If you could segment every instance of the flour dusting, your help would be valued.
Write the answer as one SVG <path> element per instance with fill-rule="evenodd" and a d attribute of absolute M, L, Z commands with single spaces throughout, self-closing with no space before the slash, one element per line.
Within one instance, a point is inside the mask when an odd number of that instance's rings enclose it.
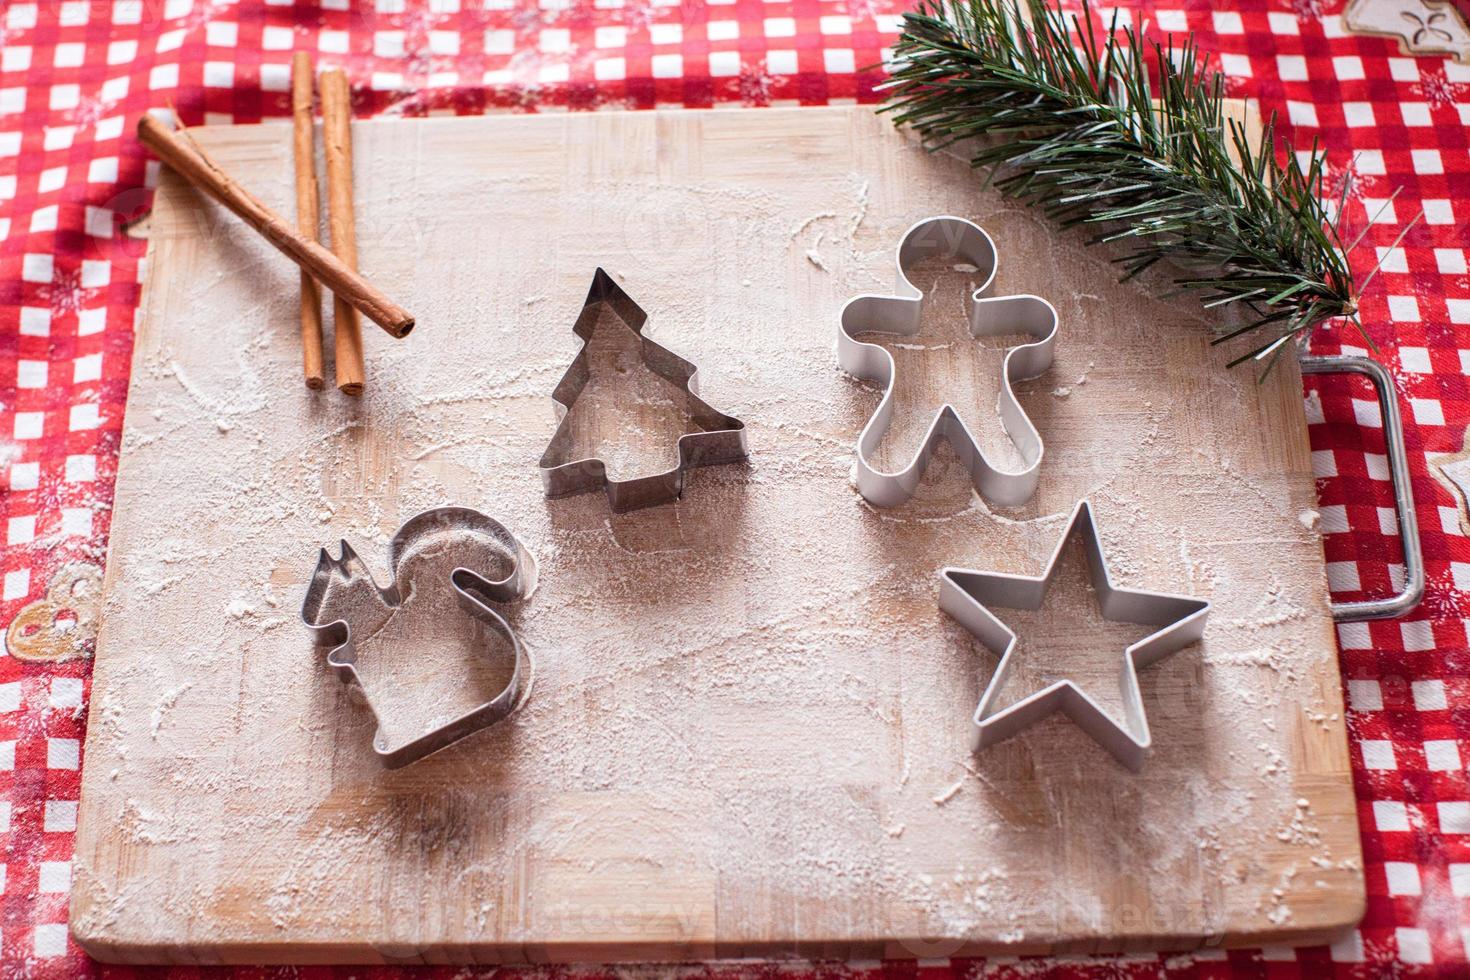
<path fill-rule="evenodd" d="M 1200 363 L 1199 314 L 1117 281 L 1107 260 L 973 181 L 963 165 L 900 149 L 870 168 L 855 164 L 846 127 L 801 142 L 812 158 L 779 182 L 733 173 L 710 154 L 652 154 L 597 169 L 554 167 L 512 172 L 448 137 L 469 120 L 359 126 L 358 237 L 365 274 L 418 315 L 419 329 L 400 343 L 365 329 L 368 393 L 359 401 L 303 389 L 296 341 L 297 271 L 251 234 L 226 223 L 193 253 L 190 276 L 153 279 L 138 342 L 86 767 L 73 899 L 78 930 L 97 936 L 166 931 L 202 945 L 245 934 L 283 943 L 323 936 L 322 909 L 338 910 L 379 948 L 409 950 L 426 936 L 457 943 L 600 942 L 645 931 L 689 940 L 766 928 L 781 941 L 883 935 L 1040 944 L 1056 932 L 1190 934 L 1305 922 L 1317 892 L 1358 882 L 1357 856 L 1328 842 L 1357 839 L 1350 785 L 1338 791 L 1301 766 L 1342 752 L 1341 694 L 1320 665 L 1332 655 L 1309 473 L 1275 477 L 1254 376 Z M 941 443 L 911 502 L 878 511 L 847 480 L 855 440 L 882 393 L 834 369 L 837 313 L 850 296 L 892 288 L 894 246 L 915 219 L 942 212 L 972 215 L 998 242 L 997 294 L 1037 293 L 1056 304 L 1061 323 L 1054 368 L 1017 391 L 1048 444 L 1037 497 L 1020 507 L 997 507 L 977 497 L 968 470 Z M 506 611 L 536 662 L 536 694 L 506 721 L 403 771 L 384 771 L 372 755 L 373 716 L 327 667 L 297 617 L 318 549 L 348 538 L 380 585 L 386 583 L 386 541 L 407 516 L 448 502 L 478 508 L 506 524 L 539 560 L 539 589 Z M 1155 749 L 1142 775 L 1129 773 L 1063 717 L 972 757 L 969 722 L 997 658 L 936 608 L 937 570 L 947 565 L 1036 574 L 1080 497 L 1092 499 L 1115 582 L 1212 598 L 1216 607 L 1203 642 L 1139 672 Z M 550 396 L 578 349 L 571 329 L 598 264 L 617 268 L 657 338 L 697 365 L 700 397 L 749 424 L 750 461 L 692 471 L 679 502 L 615 516 L 600 493 L 546 501 L 537 464 L 559 420 Z M 1003 339 L 976 345 L 963 327 L 973 270 L 932 269 L 934 331 L 899 352 L 904 411 L 884 452 L 911 451 L 937 402 L 954 401 L 1000 460 L 1015 451 L 994 410 Z M 487 642 L 441 592 L 433 625 L 413 631 L 436 648 L 375 642 L 385 685 L 412 688 L 413 720 L 433 719 L 481 683 L 462 665 Z M 668 458 L 670 428 L 609 410 L 584 438 L 629 473 Z M 261 158 L 219 143 L 220 154 L 273 207 L 294 201 L 288 154 Z M 615 350 L 602 405 L 680 408 Z M 539 118 L 522 137 L 558 160 L 563 120 Z M 749 122 L 704 113 L 702 125 L 744 146 Z M 442 589 L 446 568 L 434 562 L 421 588 Z M 162 208 L 188 200 L 166 177 Z"/>

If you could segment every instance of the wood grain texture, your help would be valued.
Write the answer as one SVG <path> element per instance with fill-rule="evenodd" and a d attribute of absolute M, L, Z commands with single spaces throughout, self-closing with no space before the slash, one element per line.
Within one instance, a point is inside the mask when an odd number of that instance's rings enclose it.
<path fill-rule="evenodd" d="M 95 957 L 132 962 L 517 961 L 699 958 L 787 953 L 858 957 L 1097 951 L 1319 940 L 1358 921 L 1364 900 L 1356 816 L 1299 379 L 1289 363 L 1264 384 L 1225 370 L 1197 307 L 1118 282 L 1104 258 L 981 188 L 961 163 L 924 154 L 864 108 L 390 120 L 355 125 L 359 255 L 365 275 L 418 310 L 429 329 L 368 352 L 374 387 L 362 400 L 318 397 L 300 386 L 294 271 L 166 170 L 157 193 L 94 674 L 71 911 L 73 932 Z M 897 239 L 914 220 L 943 212 L 976 219 L 999 245 L 998 294 L 1036 292 L 1059 308 L 1056 365 L 1020 390 L 1048 445 L 1038 495 L 1028 506 L 992 513 L 952 456 L 941 451 L 912 502 L 879 513 L 849 485 L 855 438 L 880 394 L 835 370 L 837 315 L 847 297 L 890 288 Z M 506 612 L 537 661 L 531 700 L 508 721 L 408 769 L 385 773 L 371 757 L 371 718 L 327 669 L 295 617 L 318 547 L 346 536 L 378 570 L 386 537 L 416 511 L 446 501 L 481 508 L 509 526 L 539 559 L 537 592 Z M 1061 718 L 972 757 L 968 722 L 996 660 L 937 610 L 937 569 L 949 565 L 1035 573 L 1082 495 L 1092 500 L 1118 584 L 1209 596 L 1216 604 L 1204 642 L 1140 673 L 1156 750 L 1136 777 Z M 546 502 L 535 464 L 556 425 L 549 394 L 577 349 L 571 328 L 597 265 L 606 266 L 650 316 L 648 333 L 701 367 L 701 396 L 750 427 L 750 463 L 695 470 L 679 503 L 613 517 L 601 493 Z M 293 197 L 290 124 L 195 130 L 218 160 L 276 207 Z M 979 373 L 945 364 L 931 374 L 947 385 Z"/>

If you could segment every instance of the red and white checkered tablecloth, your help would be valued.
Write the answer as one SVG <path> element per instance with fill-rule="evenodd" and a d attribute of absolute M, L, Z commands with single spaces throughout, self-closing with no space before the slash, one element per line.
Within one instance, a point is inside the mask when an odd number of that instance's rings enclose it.
<path fill-rule="evenodd" d="M 87 636 L 91 604 L 69 588 L 104 556 L 143 264 L 141 244 L 120 234 L 120 224 L 144 209 L 156 170 L 130 134 L 140 112 L 172 104 L 188 124 L 246 122 L 288 114 L 288 62 L 295 49 L 348 68 L 361 115 L 872 101 L 877 75 L 856 70 L 876 63 L 895 33 L 902 0 L 497 0 L 250 2 L 215 0 L 10 0 L 0 7 L 0 525 L 0 622 L 15 624 L 0 670 L 0 974 L 7 976 L 68 976 L 110 971 L 91 963 L 69 940 L 65 923 L 91 660 L 19 660 L 14 654 Z M 1216 8 L 1191 0 L 1136 0 L 1116 12 L 1152 34 L 1195 32 L 1229 78 L 1231 91 L 1280 112 L 1300 145 L 1319 138 L 1327 151 L 1333 184 L 1351 183 L 1345 238 L 1367 231 L 1351 261 L 1361 277 L 1383 260 L 1362 309 L 1405 409 L 1410 466 L 1428 567 L 1428 596 L 1409 619 L 1339 628 L 1369 899 L 1363 926 L 1330 947 L 1084 960 L 797 967 L 796 972 L 874 975 L 1089 972 L 1177 976 L 1470 973 L 1470 544 L 1465 517 L 1433 464 L 1461 451 L 1470 408 L 1470 64 L 1402 55 L 1392 40 L 1347 34 L 1341 0 L 1245 0 Z M 1394 586 L 1402 571 L 1377 406 L 1368 390 L 1343 379 L 1312 380 L 1306 393 L 1330 580 L 1338 599 L 1363 598 Z M 1326 331 L 1317 346 L 1329 351 L 1361 344 L 1350 332 Z M 301 975 L 386 976 L 394 971 L 301 971 Z M 1424 219 L 1391 251 L 1401 227 L 1422 210 Z"/>

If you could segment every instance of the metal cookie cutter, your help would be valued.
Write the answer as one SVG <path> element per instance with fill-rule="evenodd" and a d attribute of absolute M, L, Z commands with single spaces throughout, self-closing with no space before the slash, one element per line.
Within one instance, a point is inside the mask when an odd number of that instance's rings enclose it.
<path fill-rule="evenodd" d="M 1090 504 L 1085 499 L 1078 504 L 1049 562 L 1039 577 L 948 568 L 941 570 L 940 607 L 979 639 L 987 647 L 1002 657 L 984 692 L 974 716 L 973 748 L 975 752 L 1012 736 L 1059 709 L 1131 770 L 1141 769 L 1152 742 L 1135 672 L 1202 638 L 1211 602 L 1181 595 L 1122 589 L 1111 583 Z M 1086 550 L 1088 571 L 1102 614 L 1107 620 L 1157 626 L 1158 630 L 1124 650 L 1120 678 L 1125 714 L 1124 725 L 1112 718 L 1072 679 L 1058 681 L 1000 710 L 996 706 L 1014 665 L 1017 636 L 988 610 L 990 606 L 1035 610 L 1041 607 L 1067 544 L 1074 534 L 1081 535 Z"/>
<path fill-rule="evenodd" d="M 648 316 L 603 269 L 598 268 L 573 330 L 583 343 L 570 367 L 553 392 L 559 424 L 539 463 L 547 497 L 561 497 L 605 488 L 612 511 L 619 513 L 670 502 L 681 496 L 685 472 L 693 467 L 738 461 L 748 455 L 745 426 L 741 420 L 718 411 L 697 396 L 697 367 L 642 334 Z M 657 474 L 624 480 L 608 479 L 605 462 L 599 458 L 568 459 L 571 443 L 567 414 L 590 378 L 586 346 L 597 323 L 598 306 L 605 303 L 639 336 L 641 357 L 649 369 L 687 393 L 695 430 L 684 434 L 678 441 L 679 463 L 673 469 Z"/>
<path fill-rule="evenodd" d="M 884 397 L 857 441 L 857 488 L 864 498 L 878 507 L 901 504 L 913 495 L 940 437 L 946 439 L 970 472 L 976 489 L 987 499 L 1008 507 L 1025 503 L 1036 490 L 1044 447 L 1039 433 L 1017 400 L 1011 383 L 1039 376 L 1051 365 L 1058 320 L 1055 310 L 1047 300 L 1033 295 L 986 297 L 994 282 L 997 260 L 994 242 L 982 228 L 962 217 L 942 216 L 921 220 L 907 230 L 898 246 L 895 296 L 863 295 L 852 298 L 841 311 L 837 356 L 841 368 L 859 378 L 884 384 Z M 1024 468 L 1014 472 L 1002 470 L 990 462 L 953 404 L 945 403 L 936 413 L 912 461 L 896 472 L 883 472 L 868 462 L 889 428 L 894 410 L 892 396 L 895 365 L 891 354 L 881 346 L 854 339 L 863 332 L 915 336 L 920 328 L 924 294 L 907 276 L 916 261 L 935 256 L 955 259 L 974 265 L 984 280 L 971 296 L 970 333 L 977 337 L 1022 332 L 1038 339 L 1006 351 L 997 408 L 1004 428 L 1020 454 Z"/>
<path fill-rule="evenodd" d="M 374 750 L 387 769 L 403 767 L 507 716 L 517 706 L 523 679 L 530 671 L 529 657 L 514 631 L 489 602 L 511 602 L 529 595 L 536 581 L 535 561 L 509 530 L 493 519 L 465 507 L 439 507 L 413 516 L 399 528 L 389 544 L 389 567 L 394 581 L 386 588 L 378 587 L 361 559 L 345 540 L 340 541 L 341 557 L 334 559 L 323 547 L 302 604 L 301 617 L 318 646 L 329 646 L 327 661 L 344 683 L 357 682 L 379 726 L 374 738 Z M 374 695 L 363 684 L 358 672 L 354 630 L 371 635 L 397 615 L 411 614 L 412 602 L 417 592 L 450 587 L 463 611 L 506 639 L 513 649 L 514 663 L 511 679 L 497 695 L 473 709 L 394 748 L 387 745 Z M 502 578 L 490 579 L 468 568 L 455 567 L 447 582 L 412 579 L 406 566 L 420 548 L 457 545 L 491 559 L 510 560 L 510 572 Z"/>

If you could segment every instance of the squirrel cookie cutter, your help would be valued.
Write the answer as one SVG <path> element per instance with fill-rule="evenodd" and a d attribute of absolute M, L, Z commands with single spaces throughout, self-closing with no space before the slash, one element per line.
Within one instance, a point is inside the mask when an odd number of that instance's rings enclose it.
<path fill-rule="evenodd" d="M 538 576 L 534 559 L 509 530 L 488 516 L 463 507 L 438 507 L 413 516 L 400 527 L 389 543 L 389 569 L 394 581 L 387 588 L 379 587 L 347 540 L 340 541 L 341 555 L 335 559 L 322 547 L 301 608 L 301 619 L 319 647 L 328 646 L 327 661 L 343 683 L 357 683 L 378 726 L 373 742 L 378 759 L 389 769 L 406 766 L 506 717 L 518 706 L 524 678 L 531 668 L 529 655 L 508 622 L 488 603 L 516 601 L 530 595 Z M 366 635 L 374 635 L 394 616 L 405 612 L 416 591 L 445 585 L 452 589 L 460 609 L 508 642 L 513 654 L 513 670 L 504 688 L 488 701 L 397 746 L 388 746 L 376 698 L 363 683 L 357 668 L 358 649 L 352 618 L 369 618 L 374 621 L 360 625 Z M 510 570 L 504 577 L 492 579 L 463 566 L 454 568 L 447 583 L 414 581 L 407 566 L 422 549 L 457 541 L 468 547 L 489 549 L 500 560 L 509 559 Z M 333 600 L 337 590 L 356 590 L 370 600 L 366 610 Z"/>
<path fill-rule="evenodd" d="M 973 718 L 973 748 L 975 752 L 1012 736 L 1059 710 L 1134 772 L 1142 768 L 1152 741 L 1135 672 L 1201 639 L 1212 603 L 1188 596 L 1120 588 L 1111 583 L 1090 502 L 1083 500 L 1078 504 L 1041 576 L 976 571 L 947 567 L 940 572 L 940 607 L 1001 658 L 985 690 Z M 1123 652 L 1120 680 L 1125 716 L 1121 725 L 1072 679 L 1059 680 L 999 710 L 996 706 L 1013 668 L 1018 636 L 989 611 L 990 606 L 1033 610 L 1040 609 L 1067 545 L 1075 534 L 1082 538 L 1087 558 L 1087 568 L 1103 617 L 1109 620 L 1159 627 L 1155 632 L 1127 647 Z"/>
<path fill-rule="evenodd" d="M 648 315 L 603 269 L 598 268 L 573 330 L 582 343 L 571 365 L 552 393 L 559 424 L 539 464 L 547 497 L 562 497 L 604 488 L 612 510 L 619 513 L 670 502 L 681 496 L 686 471 L 695 467 L 739 461 L 748 455 L 746 431 L 743 421 L 714 409 L 697 395 L 698 367 L 642 334 Z M 605 462 L 599 457 L 568 459 L 572 439 L 568 427 L 569 411 L 590 378 L 587 346 L 597 322 L 597 307 L 605 302 L 638 337 L 643 363 L 655 373 L 686 393 L 695 430 L 682 435 L 678 441 L 679 463 L 663 473 L 623 480 L 609 479 Z"/>
<path fill-rule="evenodd" d="M 997 254 L 993 240 L 982 228 L 965 218 L 941 216 L 919 220 L 906 231 L 897 247 L 894 295 L 861 295 L 850 299 L 841 311 L 837 351 L 838 366 L 856 377 L 881 383 L 885 394 L 857 440 L 857 487 L 862 496 L 877 507 L 901 504 L 912 496 L 940 438 L 946 439 L 970 473 L 975 487 L 986 499 L 1004 506 L 1022 505 L 1035 493 L 1044 449 L 1042 438 L 1014 395 L 1012 382 L 1037 377 L 1051 365 L 1058 321 L 1056 311 L 1047 300 L 1028 294 L 988 298 L 996 274 Z M 1025 332 L 1037 340 L 1007 350 L 1003 361 L 997 407 L 1002 425 L 1022 458 L 1021 471 L 1003 471 L 989 460 L 957 410 L 947 401 L 936 411 L 922 442 L 909 463 L 895 473 L 880 470 L 869 462 L 890 426 L 894 411 L 893 399 L 894 359 L 883 346 L 854 339 L 863 332 L 913 336 L 919 332 L 925 295 L 907 276 L 916 261 L 937 256 L 957 259 L 975 266 L 983 281 L 972 293 L 970 332 L 975 337 Z"/>

